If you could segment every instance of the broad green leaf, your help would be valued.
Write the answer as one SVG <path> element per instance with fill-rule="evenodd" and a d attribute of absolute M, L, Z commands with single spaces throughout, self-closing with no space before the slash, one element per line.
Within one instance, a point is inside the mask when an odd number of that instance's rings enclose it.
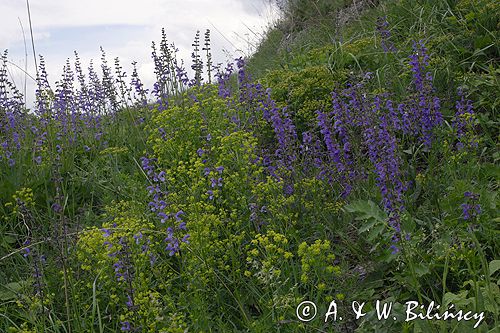
<path fill-rule="evenodd" d="M 462 305 L 466 305 L 472 302 L 472 298 L 467 298 L 468 291 L 467 290 L 463 290 L 456 294 L 449 292 L 446 293 L 443 298 L 443 307 L 447 307 L 448 305 L 453 304 L 457 307 Z"/>
<path fill-rule="evenodd" d="M 430 271 L 427 265 L 420 263 L 422 264 L 416 264 L 414 267 L 415 274 L 419 277 L 430 273 Z"/>
<path fill-rule="evenodd" d="M 500 269 L 500 260 L 494 260 L 489 263 L 489 276 L 491 276 Z"/>
<path fill-rule="evenodd" d="M 358 200 L 344 207 L 349 212 L 357 214 L 356 220 L 363 220 L 374 219 L 379 222 L 385 222 L 387 218 L 387 214 L 380 209 L 373 201 L 369 200 Z"/>
<path fill-rule="evenodd" d="M 26 286 L 27 282 L 25 281 L 21 281 L 17 282 L 12 282 L 2 286 L 0 289 L 0 300 L 5 301 L 11 300 L 16 298 L 18 293 Z"/>
<path fill-rule="evenodd" d="M 370 241 L 376 240 L 375 239 L 382 234 L 386 227 L 384 224 L 378 224 L 371 229 L 368 234 L 366 238 Z"/>
<path fill-rule="evenodd" d="M 371 219 L 367 222 L 362 224 L 358 230 L 358 233 L 362 233 L 363 232 L 368 231 L 374 227 L 377 222 L 376 220 L 372 219 Z"/>

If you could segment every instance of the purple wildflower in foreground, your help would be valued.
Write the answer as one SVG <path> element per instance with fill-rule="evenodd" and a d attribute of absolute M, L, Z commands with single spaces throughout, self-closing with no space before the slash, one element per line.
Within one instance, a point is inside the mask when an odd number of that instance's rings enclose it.
<path fill-rule="evenodd" d="M 413 73 L 413 82 L 415 90 L 415 99 L 410 101 L 409 105 L 406 106 L 410 108 L 408 112 L 410 124 L 405 127 L 415 135 L 418 135 L 420 142 L 424 143 L 427 148 L 430 148 L 432 141 L 432 133 L 434 128 L 438 125 L 442 123 L 442 115 L 440 111 L 440 99 L 434 95 L 434 89 L 432 83 L 432 74 L 426 70 L 429 63 L 429 58 L 427 49 L 422 41 L 414 42 L 413 49 L 414 53 L 410 57 L 410 66 Z"/>
<path fill-rule="evenodd" d="M 403 199 L 405 187 L 400 169 L 401 159 L 398 154 L 398 149 L 397 140 L 391 128 L 391 123 L 388 119 L 390 115 L 383 113 L 377 117 L 375 116 L 381 112 L 381 98 L 376 95 L 373 105 L 373 116 L 367 116 L 367 122 L 363 132 L 365 143 L 367 147 L 369 158 L 375 168 L 376 180 L 376 184 L 381 192 L 384 209 L 389 215 L 389 224 L 394 231 L 392 239 L 393 245 L 393 253 L 398 253 L 397 244 L 400 240 L 401 231 L 400 222 L 400 214 L 404 210 Z"/>
<path fill-rule="evenodd" d="M 315 169 L 320 169 L 323 164 L 320 157 L 321 155 L 321 144 L 319 139 L 315 138 L 313 140 L 313 135 L 308 131 L 302 133 L 302 143 L 299 148 L 300 148 L 300 154 L 302 157 L 302 166 L 304 171 L 307 171 Z"/>
<path fill-rule="evenodd" d="M 182 217 L 185 213 L 181 210 L 177 211 L 175 214 L 166 212 L 168 205 L 166 201 L 167 193 L 160 188 L 161 184 L 165 183 L 166 179 L 165 180 L 166 173 L 163 171 L 157 172 L 154 165 L 151 164 L 157 161 L 154 159 L 150 159 L 146 157 L 141 157 L 141 164 L 142 168 L 154 184 L 147 187 L 150 195 L 152 195 L 152 201 L 148 203 L 150 210 L 155 213 L 160 220 L 160 223 L 165 224 L 170 219 L 171 221 L 179 223 L 178 227 L 172 226 L 167 227 L 167 237 L 164 239 L 167 244 L 166 249 L 171 257 L 180 251 L 180 243 L 188 243 L 189 234 L 185 234 L 181 240 L 175 235 L 176 231 L 187 231 L 186 222 L 182 220 Z M 138 237 L 142 238 L 142 234 L 134 236 L 134 238 L 138 243 Z M 217 183 L 222 187 L 222 180 L 220 177 Z"/>
<path fill-rule="evenodd" d="M 342 101 L 340 97 L 336 92 L 332 92 L 333 118 L 333 127 L 334 133 L 338 136 L 339 140 L 343 171 L 341 176 L 343 188 L 344 188 L 342 195 L 344 197 L 348 196 L 352 188 L 352 182 L 356 177 L 357 172 L 354 167 L 354 162 L 352 158 L 352 150 L 351 137 L 348 129 L 354 125 L 354 120 L 348 105 Z"/>
<path fill-rule="evenodd" d="M 461 204 L 462 211 L 462 215 L 463 219 L 467 221 L 475 218 L 481 214 L 481 207 L 479 203 L 479 194 L 476 194 L 468 191 L 464 193 L 464 197 L 467 201 L 465 203 Z"/>
<path fill-rule="evenodd" d="M 410 57 L 410 64 L 413 75 L 416 91 L 421 92 L 428 89 L 425 85 L 426 78 L 426 74 L 425 70 L 429 63 L 429 58 L 427 49 L 424 44 L 422 40 L 418 42 L 414 42 L 413 47 L 414 52 Z"/>
<path fill-rule="evenodd" d="M 24 247 L 21 252 L 24 258 L 32 260 L 30 260 L 33 270 L 31 275 L 34 279 L 33 286 L 34 295 L 43 297 L 43 288 L 44 286 L 42 272 L 43 274 L 42 266 L 46 264 L 46 258 L 43 254 L 39 255 L 35 249 L 31 250 L 30 246 L 32 243 L 30 239 L 27 239 L 23 244 Z"/>

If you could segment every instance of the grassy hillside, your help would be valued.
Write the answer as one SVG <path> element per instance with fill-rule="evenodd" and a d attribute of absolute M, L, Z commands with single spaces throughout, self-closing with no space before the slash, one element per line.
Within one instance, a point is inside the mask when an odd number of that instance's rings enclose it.
<path fill-rule="evenodd" d="M 152 49 L 157 83 L 148 91 L 134 70 L 127 81 L 118 60 L 112 68 L 103 50 L 102 65 L 83 69 L 78 57 L 64 66 L 64 73 L 55 88 L 49 85 L 42 57 L 37 78 L 36 107 L 27 111 L 21 95 L 8 78 L 5 52 L 0 71 L 0 332 L 494 332 L 499 327 L 500 283 L 498 192 L 499 8 L 495 1 L 361 1 L 291 0 L 279 2 L 283 18 L 269 31 L 255 54 L 249 59 L 240 58 L 222 68 L 210 65 L 210 32 L 195 37 L 192 64 L 195 75 L 190 79 L 164 33 Z"/>

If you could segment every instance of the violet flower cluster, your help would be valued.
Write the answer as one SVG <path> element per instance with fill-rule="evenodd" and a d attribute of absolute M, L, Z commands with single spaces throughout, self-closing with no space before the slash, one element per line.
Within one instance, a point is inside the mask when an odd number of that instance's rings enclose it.
<path fill-rule="evenodd" d="M 218 86 L 218 95 L 223 98 L 228 98 L 231 96 L 230 81 L 231 76 L 234 70 L 233 65 L 233 63 L 228 63 L 224 70 L 218 70 L 215 76 Z"/>
<path fill-rule="evenodd" d="M 419 140 L 428 148 L 431 146 L 433 137 L 433 129 L 442 123 L 442 115 L 440 111 L 440 99 L 434 95 L 434 89 L 432 83 L 433 78 L 431 72 L 427 71 L 429 63 L 429 57 L 427 49 L 422 40 L 418 42 L 414 42 L 413 49 L 414 53 L 410 57 L 410 66 L 413 73 L 413 84 L 415 91 L 415 100 L 410 100 L 408 104 L 400 107 L 400 109 L 403 113 L 404 123 L 403 129 L 408 133 L 418 136 Z"/>
<path fill-rule="evenodd" d="M 22 122 L 22 112 L 24 103 L 22 95 L 10 80 L 7 74 L 7 51 L 5 51 L 1 57 L 0 70 L 0 161 L 5 159 L 12 168 L 16 163 L 14 152 L 21 150 L 21 142 L 25 128 Z"/>
<path fill-rule="evenodd" d="M 119 283 L 123 285 L 125 290 L 127 300 L 126 303 L 128 309 L 135 312 L 137 309 L 137 305 L 135 304 L 134 297 L 135 291 L 133 287 L 133 282 L 135 273 L 132 258 L 132 254 L 130 246 L 126 237 L 121 237 L 117 245 L 115 245 L 116 251 L 110 253 L 108 256 L 116 259 L 113 267 L 118 284 Z M 121 331 L 135 331 L 134 326 L 128 321 L 122 323 Z M 109 237 L 111 231 L 103 228 L 104 236 Z"/>
<path fill-rule="evenodd" d="M 461 204 L 462 212 L 462 216 L 465 221 L 469 221 L 473 220 L 478 217 L 481 213 L 481 207 L 479 203 L 479 194 L 478 194 L 468 191 L 464 193 L 464 197 L 466 201 L 465 203 Z"/>
<path fill-rule="evenodd" d="M 189 243 L 190 236 L 187 232 L 186 224 L 183 220 L 184 211 L 180 210 L 174 214 L 167 211 L 168 205 L 166 201 L 167 197 L 167 193 L 161 188 L 165 181 L 165 171 L 156 172 L 155 166 L 151 164 L 156 163 L 156 159 L 150 159 L 146 157 L 141 157 L 141 163 L 142 169 L 145 171 L 152 183 L 148 188 L 149 193 L 152 197 L 152 201 L 150 201 L 148 205 L 151 211 L 154 212 L 162 224 L 173 220 L 170 226 L 167 227 L 167 237 L 165 238 L 166 246 L 166 251 L 168 251 L 170 256 L 172 256 L 180 252 L 180 243 Z M 179 239 L 177 235 L 180 232 L 185 233 L 183 237 Z"/>

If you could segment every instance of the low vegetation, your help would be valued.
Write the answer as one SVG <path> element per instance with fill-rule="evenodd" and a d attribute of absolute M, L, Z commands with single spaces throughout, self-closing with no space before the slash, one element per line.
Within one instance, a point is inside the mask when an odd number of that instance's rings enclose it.
<path fill-rule="evenodd" d="M 148 91 L 135 70 L 128 77 L 117 58 L 111 67 L 103 50 L 100 67 L 82 68 L 77 52 L 73 61 L 68 60 L 55 87 L 50 87 L 42 56 L 39 61 L 35 108 L 27 109 L 23 98 L 7 76 L 7 50 L 2 56 L 0 78 L 0 331 L 13 333 L 64 332 L 494 332 L 499 326 L 500 284 L 498 193 L 499 5 L 491 0 L 471 1 L 363 1 L 291 0 L 278 3 L 284 15 L 268 32 L 253 57 L 214 67 L 210 52 L 210 32 L 196 33 L 192 60 L 193 78 L 189 77 L 164 33 L 152 49 L 157 83 Z M 381 304 L 390 305 L 390 316 L 381 315 Z"/>

